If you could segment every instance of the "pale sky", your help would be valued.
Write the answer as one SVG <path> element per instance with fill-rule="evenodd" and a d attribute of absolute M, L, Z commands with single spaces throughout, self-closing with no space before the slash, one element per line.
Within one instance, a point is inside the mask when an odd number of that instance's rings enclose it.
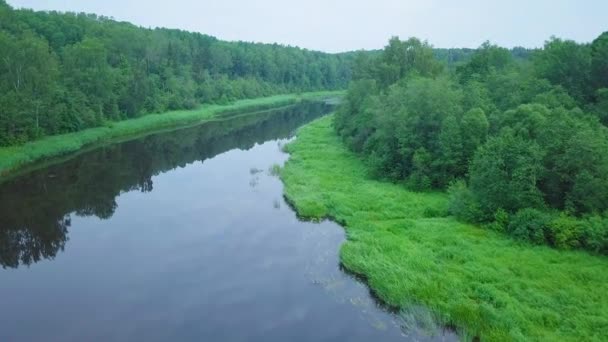
<path fill-rule="evenodd" d="M 413 36 L 427 40 L 436 47 L 476 47 L 486 40 L 507 47 L 520 46 L 539 47 L 552 35 L 587 43 L 604 31 L 608 31 L 608 0 L 460 0 L 456 1 L 438 0 L 263 0 L 250 1 L 244 0 L 172 0 L 168 1 L 132 0 L 7 0 L 11 6 L 47 10 L 86 12 L 100 14 L 147 27 L 161 27 L 176 28 L 208 34 L 226 40 L 239 40 L 294 45 L 310 49 L 334 52 L 364 49 L 375 49 L 383 47 L 391 36 L 397 35 L 404 39 Z"/>

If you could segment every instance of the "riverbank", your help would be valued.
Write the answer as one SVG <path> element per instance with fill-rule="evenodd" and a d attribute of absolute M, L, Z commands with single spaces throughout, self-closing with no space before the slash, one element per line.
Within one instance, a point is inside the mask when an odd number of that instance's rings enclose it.
<path fill-rule="evenodd" d="M 332 218 L 345 227 L 348 239 L 341 249 L 341 261 L 347 269 L 364 277 L 377 296 L 389 305 L 405 310 L 421 305 L 430 309 L 439 321 L 456 328 L 466 337 L 478 336 L 489 341 L 533 340 L 540 341 L 601 341 L 608 330 L 608 259 L 583 252 L 559 251 L 545 247 L 525 245 L 491 231 L 461 223 L 446 215 L 447 195 L 440 193 L 413 193 L 399 185 L 369 179 L 364 162 L 345 148 L 331 126 L 332 117 L 324 117 L 301 129 L 296 140 L 285 148 L 292 155 L 280 173 L 285 185 L 285 195 L 301 216 L 310 219 Z"/>
<path fill-rule="evenodd" d="M 309 100 L 337 96 L 343 92 L 335 92 L 328 91 L 297 94 L 280 95 L 256 99 L 240 100 L 228 105 L 203 105 L 196 109 L 184 111 L 175 111 L 157 114 L 150 114 L 134 119 L 108 123 L 107 125 L 67 134 L 46 137 L 23 145 L 0 148 L 0 177 L 5 177 L 17 172 L 23 168 L 46 159 L 73 153 L 93 145 L 108 143 L 152 133 L 163 130 L 190 126 L 200 124 L 210 120 L 226 117 L 248 111 L 262 110 L 289 105 L 302 100 Z"/>

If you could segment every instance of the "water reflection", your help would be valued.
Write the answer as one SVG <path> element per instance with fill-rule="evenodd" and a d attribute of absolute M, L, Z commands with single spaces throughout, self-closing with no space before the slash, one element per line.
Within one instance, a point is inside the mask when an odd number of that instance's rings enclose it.
<path fill-rule="evenodd" d="M 66 245 L 72 215 L 85 216 L 95 216 L 101 219 L 110 219 L 117 208 L 116 197 L 122 193 L 131 191 L 150 192 L 154 189 L 152 176 L 198 161 L 204 161 L 226 151 L 237 148 L 246 149 L 270 139 L 285 138 L 291 135 L 294 129 L 311 120 L 329 112 L 331 106 L 321 103 L 306 102 L 292 107 L 228 119 L 174 132 L 159 134 L 124 143 L 101 148 L 60 164 L 26 174 L 1 185 L 0 190 L 0 264 L 4 268 L 16 268 L 22 265 L 30 265 L 44 259 L 54 258 Z"/>

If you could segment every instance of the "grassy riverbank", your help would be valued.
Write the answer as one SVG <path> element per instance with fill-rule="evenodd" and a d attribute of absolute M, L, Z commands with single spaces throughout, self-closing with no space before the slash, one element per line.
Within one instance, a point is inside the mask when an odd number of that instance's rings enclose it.
<path fill-rule="evenodd" d="M 206 121 L 240 112 L 272 108 L 292 104 L 303 99 L 311 99 L 335 96 L 342 92 L 310 92 L 312 93 L 281 95 L 255 99 L 241 100 L 229 105 L 204 105 L 194 110 L 182 111 L 176 111 L 158 114 L 150 114 L 134 119 L 109 123 L 104 126 L 67 134 L 46 137 L 23 145 L 4 148 L 0 148 L 0 176 L 4 176 L 26 165 L 48 158 L 55 157 L 75 152 L 91 145 L 103 143 L 162 130 L 198 124 Z"/>
<path fill-rule="evenodd" d="M 494 232 L 458 222 L 454 218 L 446 216 L 447 195 L 440 193 L 412 193 L 399 185 L 368 179 L 366 168 L 357 156 L 345 149 L 331 126 L 331 117 L 325 117 L 301 129 L 295 142 L 286 147 L 291 156 L 281 173 L 285 186 L 285 195 L 303 217 L 315 219 L 330 217 L 344 225 L 349 239 L 341 248 L 341 260 L 346 268 L 365 277 L 373 291 L 389 305 L 404 309 L 418 305 L 427 306 L 443 323 L 455 326 L 469 336 L 480 336 L 482 340 L 497 341 L 525 340 L 548 341 L 605 341 L 608 324 L 608 259 L 581 252 L 569 252 L 522 244 Z"/>

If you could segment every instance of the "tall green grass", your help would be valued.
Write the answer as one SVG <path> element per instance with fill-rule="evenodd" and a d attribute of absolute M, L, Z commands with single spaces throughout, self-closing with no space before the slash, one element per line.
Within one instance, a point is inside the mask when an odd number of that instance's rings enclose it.
<path fill-rule="evenodd" d="M 216 118 L 225 117 L 246 111 L 260 110 L 292 104 L 301 100 L 328 97 L 340 95 L 340 92 L 310 92 L 312 93 L 280 95 L 255 99 L 241 100 L 229 105 L 204 105 L 194 110 L 180 111 L 175 111 L 159 114 L 150 114 L 134 119 L 109 123 L 102 127 L 93 128 L 73 133 L 46 137 L 23 145 L 10 147 L 0 148 L 0 178 L 23 167 L 47 158 L 55 157 L 75 152 L 91 145 L 105 143 L 166 129 L 198 124 Z"/>
<path fill-rule="evenodd" d="M 465 339 L 476 336 L 489 341 L 608 341 L 608 258 L 579 252 L 553 250 L 549 248 L 522 244 L 491 231 L 460 223 L 446 214 L 447 196 L 443 193 L 416 193 L 407 191 L 403 186 L 369 179 L 365 165 L 357 156 L 345 149 L 331 126 L 331 117 L 324 117 L 301 129 L 295 141 L 285 148 L 292 155 L 280 173 L 285 185 L 285 196 L 294 205 L 301 216 L 312 219 L 332 218 L 346 227 L 347 241 L 340 250 L 341 261 L 347 269 L 366 278 L 372 290 L 389 305 L 406 310 L 423 304 L 444 324 L 456 327 Z"/>

